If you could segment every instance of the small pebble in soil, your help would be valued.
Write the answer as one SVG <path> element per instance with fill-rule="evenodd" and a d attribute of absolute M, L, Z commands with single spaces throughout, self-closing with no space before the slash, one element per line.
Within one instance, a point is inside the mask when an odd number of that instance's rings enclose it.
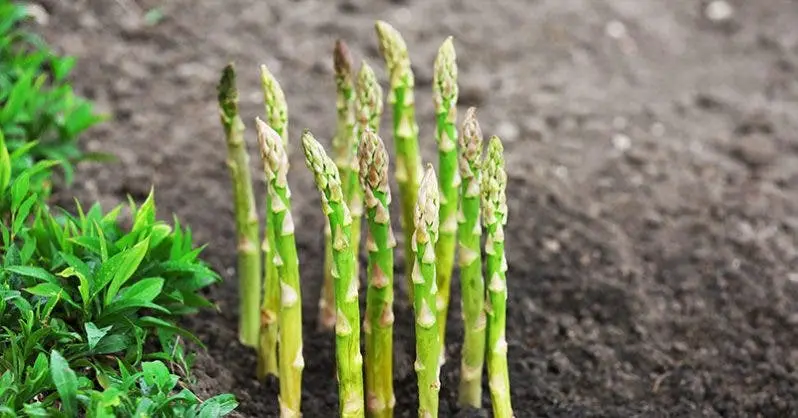
<path fill-rule="evenodd" d="M 620 39 L 626 36 L 627 34 L 626 26 L 621 22 L 617 20 L 612 20 L 606 24 L 605 29 L 605 33 L 610 37 L 614 39 Z"/>
<path fill-rule="evenodd" d="M 724 22 L 730 20 L 734 15 L 734 8 L 727 1 L 723 0 L 715 0 L 708 3 L 704 11 L 706 18 L 713 22 Z"/>
<path fill-rule="evenodd" d="M 38 24 L 42 26 L 47 26 L 49 22 L 49 14 L 45 8 L 41 5 L 36 3 L 30 3 L 25 6 L 25 10 L 28 16 L 29 16 Z"/>
<path fill-rule="evenodd" d="M 496 134 L 503 140 L 507 142 L 511 142 L 515 141 L 518 137 L 520 132 L 520 128 L 515 124 L 506 120 L 499 123 L 496 129 Z"/>
<path fill-rule="evenodd" d="M 614 148 L 622 152 L 628 150 L 631 146 L 631 138 L 623 133 L 616 133 L 612 138 L 612 144 Z"/>

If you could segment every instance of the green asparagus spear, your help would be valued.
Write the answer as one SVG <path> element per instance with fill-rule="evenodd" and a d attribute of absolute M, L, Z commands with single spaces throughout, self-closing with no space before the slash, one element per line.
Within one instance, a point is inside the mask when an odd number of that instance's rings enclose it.
<path fill-rule="evenodd" d="M 440 217 L 441 222 L 440 235 L 436 248 L 438 294 L 436 304 L 438 311 L 438 320 L 442 344 L 445 344 L 445 334 L 450 296 L 450 286 L 454 261 L 457 227 L 457 208 L 459 201 L 459 187 L 461 183 L 457 164 L 457 106 L 458 92 L 456 56 L 452 37 L 448 37 L 441 45 L 434 65 L 433 88 L 433 96 L 436 109 L 436 135 L 439 151 L 439 163 Z"/>
<path fill-rule="evenodd" d="M 364 324 L 366 355 L 366 388 L 368 416 L 374 418 L 392 418 L 395 403 L 392 370 L 394 316 L 393 311 L 393 250 L 396 244 L 390 221 L 389 206 L 391 199 L 388 177 L 388 154 L 382 141 L 372 130 L 365 130 L 361 138 L 358 151 L 360 183 L 364 192 L 368 227 L 367 241 L 368 259 L 368 280 L 366 314 Z"/>
<path fill-rule="evenodd" d="M 335 283 L 336 325 L 336 353 L 339 387 L 340 417 L 345 418 L 363 417 L 365 412 L 364 404 L 362 366 L 363 360 L 360 350 L 360 318 L 358 302 L 358 281 L 354 274 L 355 257 L 351 243 L 351 229 L 352 219 L 344 200 L 340 177 L 336 166 L 310 132 L 306 130 L 303 134 L 302 141 L 306 164 L 313 173 L 317 187 L 321 194 L 322 208 L 328 219 L 332 233 L 334 263 L 332 273 Z"/>
<path fill-rule="evenodd" d="M 259 222 L 256 210 L 249 166 L 249 159 L 243 135 L 244 125 L 238 113 L 238 91 L 236 87 L 236 77 L 234 65 L 230 63 L 224 69 L 218 87 L 218 100 L 220 108 L 220 118 L 225 132 L 228 151 L 227 163 L 233 185 L 234 204 L 238 246 L 238 266 L 240 306 L 239 338 L 243 344 L 254 347 L 258 345 L 259 326 L 260 322 L 261 268 L 260 252 L 257 244 L 259 240 Z"/>
<path fill-rule="evenodd" d="M 405 41 L 397 30 L 384 21 L 377 21 L 376 28 L 381 52 L 384 57 L 390 76 L 391 90 L 387 100 L 393 106 L 393 133 L 396 153 L 395 166 L 395 175 L 399 188 L 399 195 L 402 212 L 401 224 L 405 237 L 405 274 L 407 278 L 408 290 L 412 300 L 413 287 L 408 274 L 414 264 L 410 235 L 413 228 L 413 216 L 422 169 L 418 141 L 418 127 L 415 116 L 414 77 Z"/>
<path fill-rule="evenodd" d="M 280 390 L 279 401 L 282 418 L 297 418 L 301 416 L 301 389 L 304 364 L 302 349 L 302 315 L 299 268 L 294 233 L 294 224 L 291 212 L 290 192 L 287 181 L 289 162 L 284 147 L 282 137 L 264 122 L 258 118 L 256 122 L 270 205 L 270 211 L 267 215 L 267 227 L 272 233 L 274 240 L 272 250 L 273 260 L 279 274 L 271 278 L 279 282 L 280 302 L 278 318 L 279 340 L 279 362 Z"/>
<path fill-rule="evenodd" d="M 481 195 L 482 195 L 483 221 L 487 234 L 485 245 L 486 263 L 486 272 L 489 279 L 486 311 L 488 316 L 487 331 L 487 353 L 488 379 L 494 416 L 498 418 L 513 418 L 511 403 L 507 358 L 507 343 L 505 337 L 507 296 L 506 275 L 507 266 L 504 248 L 504 226 L 507 220 L 506 188 L 507 176 L 505 171 L 502 142 L 496 135 L 489 139 L 486 158 L 483 165 Z"/>
<path fill-rule="evenodd" d="M 430 163 L 428 165 L 419 190 L 415 213 L 415 232 L 412 238 L 412 246 L 416 256 L 411 276 L 414 284 L 414 300 L 416 343 L 416 357 L 415 368 L 417 373 L 419 396 L 419 404 L 418 417 L 423 418 L 438 417 L 440 382 L 439 377 L 441 362 L 440 363 L 441 344 L 436 311 L 436 295 L 438 291 L 436 281 L 436 262 L 434 248 L 439 233 L 439 193 L 435 173 Z"/>
<path fill-rule="evenodd" d="M 358 147 L 363 133 L 369 130 L 378 133 L 381 115 L 383 109 L 382 90 L 371 68 L 364 61 L 358 74 L 356 89 L 355 106 L 356 124 L 354 130 L 355 139 L 352 143 L 351 157 L 348 177 L 345 181 L 346 201 L 353 217 L 352 234 L 352 244 L 357 261 L 360 247 L 360 240 L 361 222 L 363 215 L 363 191 L 359 179 Z M 355 265 L 355 277 L 359 277 L 359 263 Z"/>
<path fill-rule="evenodd" d="M 465 335 L 463 347 L 459 393 L 459 401 L 461 405 L 479 408 L 481 404 L 481 380 L 484 361 L 486 318 L 484 308 L 485 293 L 481 259 L 480 190 L 482 144 L 483 138 L 476 116 L 476 108 L 467 109 L 459 142 L 459 169 L 462 180 L 458 233 L 459 257 L 462 304 L 465 325 L 464 329 Z"/>
<path fill-rule="evenodd" d="M 268 218 L 272 216 L 271 199 L 268 195 L 265 200 L 266 225 L 262 247 L 264 254 L 264 296 L 261 311 L 261 320 L 260 341 L 258 349 L 257 377 L 262 379 L 269 375 L 278 376 L 279 370 L 277 353 L 278 335 L 278 313 L 280 301 L 280 286 L 277 274 L 277 268 L 274 264 L 274 249 L 275 238 Z M 264 98 L 266 120 L 269 126 L 273 128 L 281 139 L 282 145 L 287 150 L 287 140 L 288 116 L 287 105 L 283 91 L 276 79 L 265 65 L 261 65 L 261 79 Z"/>
<path fill-rule="evenodd" d="M 341 176 L 345 196 L 349 197 L 349 182 L 351 161 L 354 157 L 353 150 L 355 139 L 354 126 L 355 122 L 354 111 L 354 86 L 352 74 L 352 58 L 346 43 L 341 40 L 337 40 L 334 48 L 333 59 L 337 96 L 337 125 L 336 134 L 333 138 L 333 158 Z M 319 305 L 319 326 L 324 329 L 333 329 L 335 322 L 334 281 L 331 274 L 333 263 L 331 233 L 328 223 L 325 227 L 325 273 L 321 299 Z M 357 248 L 355 235 L 359 236 L 359 221 L 362 214 L 362 205 L 359 216 L 356 208 L 349 205 L 353 219 L 353 246 L 357 258 Z M 345 202 L 350 203 L 348 197 Z M 355 267 L 357 276 L 357 263 Z"/>

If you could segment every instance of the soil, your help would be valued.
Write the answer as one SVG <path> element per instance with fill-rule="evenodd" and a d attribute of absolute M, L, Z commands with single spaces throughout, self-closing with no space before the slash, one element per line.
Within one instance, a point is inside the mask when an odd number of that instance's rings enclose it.
<path fill-rule="evenodd" d="M 237 342 L 234 224 L 224 146 L 215 103 L 215 86 L 220 69 L 231 59 L 239 66 L 242 105 L 253 153 L 252 119 L 262 112 L 257 65 L 265 62 L 281 81 L 290 103 L 292 141 L 306 126 L 325 139 L 334 129 L 334 94 L 330 53 L 335 37 L 345 38 L 358 59 L 368 59 L 385 79 L 372 28 L 376 18 L 392 22 L 407 38 L 416 72 L 423 158 L 434 162 L 430 85 L 433 55 L 446 35 L 454 34 L 459 55 L 461 106 L 478 106 L 484 132 L 503 136 L 507 148 L 510 216 L 507 235 L 510 289 L 508 336 L 513 402 L 518 416 L 798 416 L 798 120 L 798 4 L 793 0 L 707 2 L 696 0 L 657 0 L 349 1 L 40 0 L 50 19 L 40 29 L 60 51 L 77 56 L 76 89 L 114 117 L 86 137 L 86 148 L 117 154 L 118 164 L 84 164 L 72 189 L 85 202 L 96 198 L 109 208 L 130 196 L 141 200 L 154 183 L 161 217 L 173 213 L 192 226 L 198 242 L 209 242 L 205 257 L 228 279 L 210 292 L 219 312 L 205 312 L 186 322 L 208 345 L 195 366 L 196 389 L 203 397 L 229 390 L 241 400 L 240 416 L 277 416 L 276 385 L 254 380 L 255 354 Z M 294 194 L 303 285 L 305 356 L 303 411 L 307 417 L 333 416 L 337 403 L 332 334 L 316 330 L 322 251 L 322 216 L 308 170 L 294 147 L 290 180 Z M 397 296 L 396 359 L 397 417 L 415 415 L 412 322 L 404 293 Z M 442 375 L 441 416 L 488 416 L 490 411 L 461 411 L 455 405 L 461 332 L 458 303 L 454 303 L 447 337 L 449 358 Z"/>

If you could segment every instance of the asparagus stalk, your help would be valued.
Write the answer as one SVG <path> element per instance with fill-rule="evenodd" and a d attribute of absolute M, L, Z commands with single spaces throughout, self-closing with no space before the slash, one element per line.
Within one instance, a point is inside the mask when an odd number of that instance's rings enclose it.
<path fill-rule="evenodd" d="M 505 171 L 502 142 L 496 135 L 489 139 L 486 158 L 483 166 L 481 191 L 483 212 L 483 222 L 487 236 L 485 244 L 486 264 L 486 272 L 489 279 L 487 304 L 486 309 L 488 318 L 487 329 L 488 350 L 487 355 L 488 379 L 494 416 L 498 418 L 513 418 L 511 403 L 507 358 L 507 343 L 505 337 L 507 296 L 506 275 L 507 266 L 504 248 L 504 226 L 507 220 L 506 188 L 507 176 Z"/>
<path fill-rule="evenodd" d="M 289 162 L 281 136 L 258 117 L 256 123 L 261 153 L 267 185 L 270 205 L 267 215 L 267 227 L 272 233 L 274 240 L 272 249 L 273 259 L 278 274 L 270 279 L 279 282 L 279 311 L 278 318 L 279 340 L 279 382 L 280 388 L 279 403 L 282 418 L 297 418 L 301 416 L 301 390 L 304 361 L 302 351 L 302 315 L 299 268 L 294 233 L 294 224 L 291 212 L 290 190 L 287 181 Z"/>
<path fill-rule="evenodd" d="M 435 172 L 429 163 L 420 186 L 415 213 L 415 232 L 412 238 L 412 246 L 416 256 L 411 276 L 414 284 L 414 307 L 416 322 L 416 358 L 415 368 L 417 373 L 419 396 L 418 417 L 423 418 L 438 417 L 438 411 L 440 384 L 439 380 L 441 343 L 436 312 L 436 263 L 434 247 L 438 238 L 439 222 L 439 193 Z"/>
<path fill-rule="evenodd" d="M 457 227 L 457 208 L 459 201 L 459 187 L 461 183 L 457 164 L 457 132 L 456 125 L 458 92 L 456 56 L 452 36 L 444 41 L 439 50 L 434 65 L 433 88 L 433 96 L 436 109 L 436 138 L 439 150 L 439 175 L 440 207 L 439 219 L 441 220 L 440 235 L 436 248 L 438 294 L 436 304 L 438 312 L 438 321 L 442 344 L 445 345 L 445 334 L 450 296 L 450 287 L 454 261 Z"/>
<path fill-rule="evenodd" d="M 238 247 L 238 267 L 240 304 L 239 337 L 243 344 L 254 347 L 258 345 L 260 314 L 259 308 L 261 291 L 261 263 L 258 245 L 259 237 L 259 222 L 256 210 L 249 166 L 249 159 L 243 135 L 244 125 L 238 113 L 238 91 L 236 87 L 236 75 L 234 66 L 231 62 L 224 69 L 218 87 L 218 100 L 220 108 L 220 119 L 224 129 L 228 151 L 227 163 L 233 185 L 234 205 Z"/>
<path fill-rule="evenodd" d="M 355 139 L 354 126 L 354 87 L 352 73 L 352 58 L 346 43 L 341 40 L 337 40 L 334 48 L 333 59 L 337 96 L 337 125 L 336 134 L 333 139 L 333 158 L 341 176 L 345 196 L 349 196 L 349 180 L 351 163 Z M 333 263 L 331 232 L 328 223 L 325 227 L 325 273 L 321 299 L 319 305 L 319 324 L 322 329 L 333 329 L 335 322 L 334 281 L 331 274 Z M 359 238 L 359 223 L 362 212 L 362 205 L 358 215 L 356 208 L 349 205 L 353 219 L 353 248 L 357 249 L 355 234 Z M 357 275 L 357 263 L 355 267 Z"/>
<path fill-rule="evenodd" d="M 364 192 L 368 227 L 367 241 L 368 259 L 368 284 L 366 302 L 366 318 L 364 322 L 366 357 L 366 388 L 368 416 L 374 418 L 392 418 L 395 402 L 392 369 L 394 315 L 393 310 L 393 249 L 396 244 L 390 221 L 389 206 L 391 199 L 388 177 L 388 154 L 382 141 L 373 131 L 365 130 L 361 138 L 358 151 L 360 183 Z"/>
<path fill-rule="evenodd" d="M 462 305 L 465 327 L 459 394 L 459 401 L 461 405 L 479 408 L 481 404 L 481 380 L 484 361 L 486 320 L 484 308 L 485 293 L 481 259 L 480 193 L 481 161 L 483 137 L 476 116 L 476 108 L 467 109 L 459 142 L 459 169 L 462 180 L 458 232 L 458 239 Z"/>
<path fill-rule="evenodd" d="M 405 41 L 397 30 L 384 21 L 377 21 L 376 28 L 381 52 L 385 60 L 390 76 L 390 92 L 387 101 L 392 105 L 393 117 L 393 133 L 396 153 L 395 176 L 398 184 L 401 209 L 401 225 L 405 235 L 405 274 L 407 278 L 408 289 L 411 299 L 414 291 L 409 274 L 414 264 L 414 252 L 412 251 L 409 231 L 413 229 L 413 216 L 422 169 L 418 141 L 418 126 L 415 118 L 414 77 Z"/>
<path fill-rule="evenodd" d="M 353 218 L 352 233 L 353 237 L 352 244 L 357 261 L 360 248 L 360 240 L 361 222 L 363 215 L 363 191 L 359 179 L 358 147 L 364 132 L 371 130 L 377 134 L 383 109 L 382 90 L 372 69 L 364 61 L 358 74 L 356 88 L 355 106 L 356 124 L 354 130 L 354 140 L 352 146 L 348 178 L 346 180 L 346 201 Z M 359 263 L 355 265 L 355 277 L 359 277 Z"/>
<path fill-rule="evenodd" d="M 360 318 L 358 302 L 358 281 L 354 274 L 355 257 L 351 243 L 351 231 L 352 219 L 344 199 L 340 177 L 336 166 L 310 132 L 306 130 L 303 134 L 302 141 L 306 164 L 313 173 L 317 187 L 321 194 L 322 208 L 328 219 L 332 232 L 331 236 L 334 262 L 332 272 L 335 284 L 336 324 L 336 353 L 339 387 L 340 417 L 364 417 L 363 381 L 362 370 L 363 359 L 360 350 Z"/>
<path fill-rule="evenodd" d="M 264 294 L 261 312 L 261 320 L 260 341 L 258 349 L 257 377 L 262 379 L 269 375 L 278 376 L 279 370 L 277 351 L 279 322 L 278 317 L 278 311 L 280 307 L 280 286 L 277 269 L 274 263 L 275 255 L 274 251 L 275 239 L 274 232 L 269 219 L 273 214 L 271 198 L 268 194 L 264 201 L 266 221 L 264 237 L 262 247 L 264 255 Z M 265 65 L 261 65 L 261 72 L 262 89 L 264 94 L 265 114 L 268 125 L 274 129 L 281 141 L 282 148 L 287 149 L 287 134 L 288 116 L 287 105 L 283 91 L 278 82 Z"/>

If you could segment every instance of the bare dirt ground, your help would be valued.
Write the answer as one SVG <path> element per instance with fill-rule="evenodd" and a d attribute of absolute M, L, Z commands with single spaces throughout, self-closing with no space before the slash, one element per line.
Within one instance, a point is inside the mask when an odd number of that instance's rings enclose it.
<path fill-rule="evenodd" d="M 730 1 L 732 15 L 713 9 L 718 22 L 707 18 L 705 1 L 690 0 L 321 1 L 189 0 L 41 0 L 50 17 L 42 31 L 60 50 L 80 58 L 74 79 L 79 90 L 115 117 L 89 135 L 86 147 L 119 155 L 120 164 L 82 167 L 74 189 L 83 200 L 100 199 L 108 208 L 128 195 L 142 199 L 154 183 L 161 216 L 177 215 L 192 226 L 199 242 L 210 242 L 205 257 L 230 278 L 235 263 L 231 196 L 214 88 L 222 65 L 233 59 L 240 69 L 243 113 L 249 126 L 262 111 L 257 66 L 264 62 L 277 74 L 289 98 L 292 141 L 305 127 L 328 139 L 334 128 L 334 96 L 330 52 L 335 37 L 346 39 L 358 59 L 368 59 L 384 77 L 373 30 L 374 19 L 388 20 L 405 34 L 417 72 L 422 149 L 426 160 L 435 161 L 430 90 L 432 62 L 439 43 L 449 34 L 455 35 L 461 75 L 461 104 L 478 106 L 484 132 L 500 134 L 506 142 L 510 180 L 509 268 L 510 289 L 509 352 L 514 405 L 518 416 L 798 416 L 798 152 L 798 3 L 794 0 Z M 316 304 L 321 279 L 322 217 L 310 177 L 295 147 L 291 177 L 298 223 L 306 323 L 305 417 L 330 416 L 336 408 L 332 336 L 315 331 Z M 240 398 L 242 416 L 277 416 L 275 383 L 259 384 L 254 378 L 255 355 L 236 341 L 236 282 L 231 279 L 211 292 L 220 312 L 206 312 L 188 323 L 209 346 L 197 364 L 198 390 L 205 395 L 231 390 Z M 396 379 L 399 416 L 415 415 L 412 331 L 407 303 L 397 305 Z M 442 416 L 486 416 L 486 411 L 459 411 L 454 404 L 461 330 L 455 305 L 447 338 L 450 358 L 443 373 Z M 149 25 L 145 16 L 154 7 L 164 14 L 161 21 Z"/>

